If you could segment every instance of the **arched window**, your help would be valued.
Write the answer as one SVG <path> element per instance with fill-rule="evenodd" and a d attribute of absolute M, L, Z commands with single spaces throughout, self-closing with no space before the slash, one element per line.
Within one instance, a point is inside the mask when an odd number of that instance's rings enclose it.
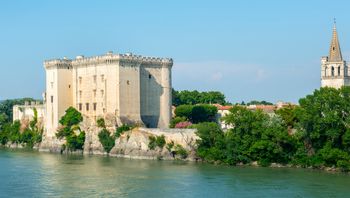
<path fill-rule="evenodd" d="M 334 76 L 334 67 L 332 65 L 331 70 L 331 76 Z"/>
<path fill-rule="evenodd" d="M 338 76 L 340 76 L 341 70 L 340 71 L 340 66 L 338 66 Z"/>

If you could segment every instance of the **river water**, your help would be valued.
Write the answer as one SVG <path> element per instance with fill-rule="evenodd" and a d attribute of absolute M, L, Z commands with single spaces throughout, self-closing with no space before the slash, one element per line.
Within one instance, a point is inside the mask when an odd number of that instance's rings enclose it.
<path fill-rule="evenodd" d="M 303 169 L 279 168 L 233 167 L 221 166 L 199 163 L 164 161 L 140 160 L 134 160 L 96 156 L 70 156 L 55 154 L 32 152 L 0 150 L 0 197 L 145 197 L 149 198 L 160 197 L 218 197 L 322 197 L 350 197 L 350 175 Z"/>

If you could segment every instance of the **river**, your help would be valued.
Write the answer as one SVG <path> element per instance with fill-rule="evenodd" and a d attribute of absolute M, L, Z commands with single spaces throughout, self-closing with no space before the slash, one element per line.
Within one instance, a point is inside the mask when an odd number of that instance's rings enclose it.
<path fill-rule="evenodd" d="M 135 160 L 97 156 L 69 156 L 56 154 L 33 152 L 0 150 L 0 197 L 145 197 L 149 198 L 160 197 L 179 197 L 183 198 L 188 197 L 295 197 L 350 197 L 350 175 L 339 173 L 328 173 L 323 171 L 289 168 L 271 168 L 218 166 L 202 163 L 170 161 Z"/>

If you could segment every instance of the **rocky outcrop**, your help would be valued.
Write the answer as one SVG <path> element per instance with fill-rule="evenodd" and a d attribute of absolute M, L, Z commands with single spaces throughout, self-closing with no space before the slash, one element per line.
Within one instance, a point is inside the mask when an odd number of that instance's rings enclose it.
<path fill-rule="evenodd" d="M 198 137 L 195 133 L 195 129 L 151 129 L 139 127 L 123 133 L 120 137 L 115 140 L 115 145 L 109 155 L 119 157 L 143 159 L 165 159 L 170 160 L 180 158 L 182 157 L 176 154 L 175 148 L 167 148 L 167 144 L 179 145 L 186 150 L 187 154 L 186 160 L 196 160 L 195 151 L 195 144 Z M 84 154 L 93 154 L 104 155 L 106 154 L 98 138 L 99 128 L 87 122 L 83 122 L 81 125 L 81 129 L 86 132 L 86 135 L 84 147 Z M 39 150 L 49 152 L 61 152 L 62 145 L 64 144 L 64 140 L 59 140 L 55 137 L 46 137 L 44 134 L 42 143 L 40 145 Z M 164 135 L 166 145 L 162 148 L 157 147 L 154 149 L 150 149 L 148 145 L 150 141 L 149 137 L 154 136 L 161 136 Z M 114 135 L 115 128 L 111 127 L 107 127 Z"/>
<path fill-rule="evenodd" d="M 182 157 L 178 155 L 177 156 L 174 148 L 167 148 L 168 144 L 180 145 L 187 151 L 188 155 L 187 160 L 195 160 L 195 143 L 198 138 L 195 133 L 195 129 L 154 129 L 140 128 L 136 128 L 122 134 L 116 141 L 115 147 L 111 150 L 110 155 L 115 156 L 131 158 L 150 159 L 166 159 L 168 160 L 180 158 Z M 150 141 L 149 136 L 160 136 L 164 135 L 166 144 L 163 148 L 156 147 L 154 150 L 150 149 L 148 145 Z"/>

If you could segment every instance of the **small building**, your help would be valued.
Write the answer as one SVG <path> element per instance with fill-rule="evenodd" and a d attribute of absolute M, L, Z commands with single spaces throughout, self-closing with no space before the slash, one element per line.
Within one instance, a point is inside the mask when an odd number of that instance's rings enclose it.
<path fill-rule="evenodd" d="M 18 120 L 22 122 L 26 121 L 27 122 L 33 120 L 35 114 L 35 110 L 37 113 L 37 117 L 39 122 L 42 123 L 44 122 L 45 116 L 45 106 L 38 101 L 33 102 L 35 101 L 30 102 L 26 101 L 24 105 L 14 105 L 13 108 L 13 121 L 17 121 Z"/>

